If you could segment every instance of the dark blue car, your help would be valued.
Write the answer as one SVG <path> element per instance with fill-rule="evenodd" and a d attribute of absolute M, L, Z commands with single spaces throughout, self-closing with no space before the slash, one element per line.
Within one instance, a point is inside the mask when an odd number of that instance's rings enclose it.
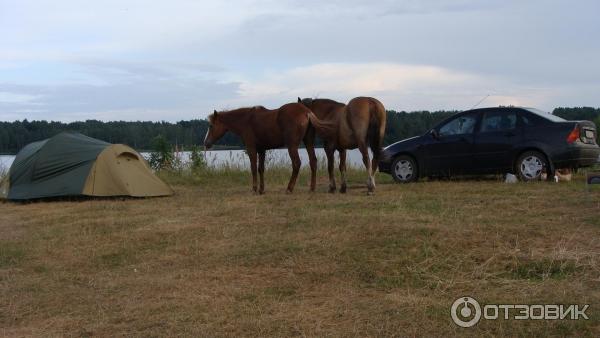
<path fill-rule="evenodd" d="M 600 149 L 596 142 L 596 127 L 591 121 L 568 121 L 556 116 L 533 108 L 511 107 L 497 107 L 470 110 L 459 113 L 445 120 L 423 135 L 414 137 L 397 142 L 385 148 L 379 167 L 380 171 L 391 174 L 397 182 L 412 182 L 422 177 L 506 173 L 514 173 L 523 181 L 539 180 L 545 171 L 552 178 L 555 169 L 592 166 L 598 161 Z"/>

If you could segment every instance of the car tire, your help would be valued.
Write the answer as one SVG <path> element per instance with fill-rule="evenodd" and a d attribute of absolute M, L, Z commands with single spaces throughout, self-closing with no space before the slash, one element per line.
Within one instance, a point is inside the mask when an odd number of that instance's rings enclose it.
<path fill-rule="evenodd" d="M 391 174 L 394 180 L 399 183 L 406 183 L 415 182 L 418 178 L 418 168 L 417 163 L 413 157 L 406 155 L 400 155 L 393 160 L 391 168 Z"/>
<path fill-rule="evenodd" d="M 526 182 L 530 181 L 534 181 L 541 180 L 543 171 L 548 170 L 548 162 L 545 155 L 543 153 L 536 151 L 526 151 L 519 156 L 515 164 L 515 171 L 519 179 Z"/>

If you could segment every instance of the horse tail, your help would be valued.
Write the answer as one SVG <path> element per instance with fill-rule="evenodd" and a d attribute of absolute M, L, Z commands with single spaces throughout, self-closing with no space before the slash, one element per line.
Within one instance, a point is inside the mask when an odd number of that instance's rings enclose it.
<path fill-rule="evenodd" d="M 337 124 L 332 122 L 321 120 L 311 111 L 309 111 L 308 116 L 310 124 L 315 128 L 317 134 L 322 138 L 326 140 L 335 137 L 337 132 Z"/>
<path fill-rule="evenodd" d="M 375 158 L 379 159 L 382 152 L 383 140 L 385 134 L 386 122 L 386 112 L 384 107 L 382 103 L 376 99 L 372 98 L 369 103 L 370 118 L 368 132 L 367 132 L 369 144 L 372 152 Z"/>

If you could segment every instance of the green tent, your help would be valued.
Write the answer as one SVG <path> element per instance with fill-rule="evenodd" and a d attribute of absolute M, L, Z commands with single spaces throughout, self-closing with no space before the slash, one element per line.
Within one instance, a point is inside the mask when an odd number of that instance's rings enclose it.
<path fill-rule="evenodd" d="M 173 194 L 171 188 L 154 175 L 141 155 L 131 148 L 120 144 L 112 144 L 77 133 L 64 132 L 45 140 L 32 143 L 24 147 L 17 155 L 6 178 L 0 186 L 0 196 L 12 200 L 19 200 L 63 196 L 164 196 Z"/>

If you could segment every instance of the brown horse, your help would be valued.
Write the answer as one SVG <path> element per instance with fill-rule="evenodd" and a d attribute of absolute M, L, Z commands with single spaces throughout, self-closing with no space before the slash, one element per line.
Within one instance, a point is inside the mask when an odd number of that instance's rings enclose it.
<path fill-rule="evenodd" d="M 346 177 L 346 149 L 354 149 L 358 147 L 362 155 L 368 176 L 367 186 L 369 195 L 373 193 L 375 188 L 374 174 L 377 169 L 386 125 L 386 112 L 382 103 L 375 98 L 367 97 L 355 97 L 347 105 L 328 99 L 304 99 L 298 98 L 298 102 L 303 104 L 314 112 L 317 117 L 324 122 L 328 122 L 337 125 L 336 132 L 323 137 L 326 154 L 328 161 L 328 169 L 330 184 L 329 192 L 336 192 L 336 186 L 334 174 L 334 151 L 338 150 L 340 157 L 339 168 L 342 182 L 340 192 L 345 193 L 347 188 Z M 373 154 L 373 158 L 370 162 L 368 150 L 369 146 Z"/>
<path fill-rule="evenodd" d="M 298 148 L 303 139 L 308 153 L 311 172 L 311 181 L 310 190 L 314 191 L 316 183 L 316 173 L 317 161 L 314 149 L 314 137 L 315 131 L 322 137 L 333 132 L 333 127 L 323 123 L 304 105 L 296 103 L 289 103 L 277 109 L 269 110 L 261 106 L 243 108 L 222 112 L 215 112 L 208 117 L 210 125 L 205 138 L 204 145 L 208 149 L 229 130 L 241 137 L 245 145 L 251 164 L 251 170 L 253 178 L 253 191 L 264 194 L 264 166 L 266 150 L 287 146 L 293 170 L 287 189 L 288 194 L 293 191 L 298 175 L 301 164 Z M 260 187 L 257 192 L 257 169 L 260 176 Z M 257 154 L 258 156 L 258 169 L 257 166 Z"/>

